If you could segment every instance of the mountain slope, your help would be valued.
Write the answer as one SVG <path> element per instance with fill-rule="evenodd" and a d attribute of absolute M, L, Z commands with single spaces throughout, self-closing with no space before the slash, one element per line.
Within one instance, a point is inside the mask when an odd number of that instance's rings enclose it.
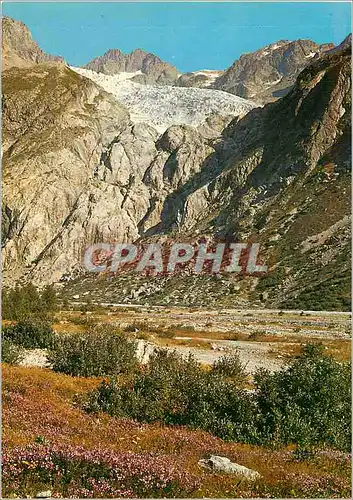
<path fill-rule="evenodd" d="M 300 74 L 293 90 L 283 99 L 260 109 L 253 110 L 241 120 L 235 120 L 223 130 L 222 139 L 193 176 L 178 184 L 167 198 L 161 211 L 160 222 L 145 232 L 145 241 L 160 240 L 161 236 L 182 241 L 197 242 L 202 234 L 212 246 L 213 241 L 260 242 L 262 246 L 262 255 L 269 266 L 269 274 L 260 278 L 248 276 L 194 276 L 188 272 L 177 275 L 150 278 L 133 274 L 112 276 L 109 280 L 109 287 L 94 277 L 87 277 L 71 284 L 66 293 L 81 293 L 83 288 L 91 291 L 91 297 L 106 302 L 187 303 L 210 305 L 216 303 L 226 306 L 250 303 L 267 306 L 306 309 L 350 309 L 350 213 L 351 117 L 350 46 L 328 54 L 314 62 Z M 174 152 L 174 168 L 178 169 L 180 144 L 176 143 L 171 148 Z M 190 137 L 184 137 L 182 146 L 185 150 L 191 146 Z M 122 286 L 126 292 L 123 296 L 115 294 Z M 167 131 L 162 140 L 168 142 Z"/>
<path fill-rule="evenodd" d="M 60 62 L 64 62 L 64 60 L 60 57 L 50 55 L 43 52 L 32 38 L 30 31 L 23 23 L 6 16 L 2 17 L 2 66 L 3 70 L 14 66 L 21 67 L 26 67 L 38 63 L 53 61 Z"/>
<path fill-rule="evenodd" d="M 175 67 L 163 61 L 158 57 L 153 54 L 144 51 L 140 49 L 136 49 L 129 54 L 123 54 L 119 49 L 111 49 L 102 56 L 96 58 L 89 62 L 84 68 L 90 70 L 108 75 L 115 75 L 121 73 L 134 73 L 139 72 L 139 74 L 133 77 L 133 81 L 145 84 L 172 84 L 178 79 L 178 72 Z"/>
<path fill-rule="evenodd" d="M 105 223 L 110 224 L 116 212 L 113 200 L 119 197 L 119 188 L 101 186 L 94 178 L 92 173 L 105 147 L 129 122 L 129 116 L 126 110 L 99 88 L 62 65 L 41 64 L 30 68 L 12 68 L 4 72 L 2 80 L 3 96 L 3 130 L 4 144 L 3 167 L 3 214 L 4 278 L 16 279 L 39 268 L 41 279 L 48 281 L 58 280 L 64 271 L 79 260 L 82 241 L 96 237 L 103 237 Z"/>
<path fill-rule="evenodd" d="M 19 279 L 41 284 L 59 280 L 63 275 L 82 270 L 82 259 L 87 246 L 101 240 L 134 241 L 146 230 L 158 222 L 165 198 L 180 184 L 199 169 L 203 162 L 214 150 L 208 143 L 210 137 L 218 136 L 226 122 L 218 117 L 211 117 L 204 128 L 204 135 L 191 127 L 181 126 L 171 127 L 162 142 L 157 131 L 147 124 L 131 124 L 128 112 L 121 104 L 90 80 L 82 77 L 63 65 L 48 64 L 25 68 L 11 68 L 3 73 L 3 133 L 4 147 L 3 170 L 3 279 L 8 285 Z M 179 144 L 178 168 L 166 175 L 174 156 L 171 150 Z M 184 148 L 183 142 L 190 143 Z"/>
<path fill-rule="evenodd" d="M 215 81 L 214 88 L 220 89 L 260 103 L 265 103 L 273 101 L 289 92 L 292 87 L 299 72 L 310 63 L 312 59 L 333 47 L 333 44 L 319 45 L 310 40 L 298 40 L 292 41 L 282 40 L 254 52 L 242 55 L 228 70 Z"/>
<path fill-rule="evenodd" d="M 253 109 L 243 117 L 229 118 L 213 114 L 198 126 L 172 125 L 162 135 L 147 123 L 132 124 L 128 111 L 115 98 L 93 82 L 60 64 L 37 64 L 27 68 L 10 68 L 3 73 L 3 129 L 4 147 L 3 170 L 3 278 L 6 284 L 29 280 L 37 284 L 69 280 L 64 292 L 69 297 L 77 293 L 105 302 L 193 303 L 232 306 L 246 304 L 287 307 L 339 309 L 347 308 L 350 290 L 349 278 L 350 258 L 350 127 L 351 123 L 350 48 L 348 42 L 316 59 L 299 74 L 295 86 L 286 97 L 264 107 Z M 85 275 L 82 261 L 87 246 L 97 242 L 163 241 L 170 245 L 175 239 L 195 243 L 199 241 L 261 242 L 263 256 L 271 269 L 267 276 L 209 275 L 195 276 L 187 269 L 181 274 L 152 277 L 138 274 Z"/>

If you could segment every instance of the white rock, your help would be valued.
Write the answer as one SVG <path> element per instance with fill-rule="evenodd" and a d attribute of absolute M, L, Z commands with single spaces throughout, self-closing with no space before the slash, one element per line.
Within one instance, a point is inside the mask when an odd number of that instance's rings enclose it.
<path fill-rule="evenodd" d="M 140 363 L 145 364 L 149 362 L 150 357 L 154 352 L 156 350 L 156 346 L 153 344 L 147 341 L 140 339 L 139 339 L 136 344 L 136 355 Z"/>
<path fill-rule="evenodd" d="M 226 457 L 211 455 L 209 459 L 201 459 L 198 463 L 203 467 L 215 472 L 221 472 L 235 474 L 241 476 L 245 479 L 250 481 L 254 481 L 260 478 L 261 476 L 257 471 L 250 469 L 236 463 L 231 462 L 231 460 Z"/>
<path fill-rule="evenodd" d="M 36 498 L 50 498 L 52 496 L 52 492 L 49 490 L 45 491 L 43 491 L 36 494 Z"/>

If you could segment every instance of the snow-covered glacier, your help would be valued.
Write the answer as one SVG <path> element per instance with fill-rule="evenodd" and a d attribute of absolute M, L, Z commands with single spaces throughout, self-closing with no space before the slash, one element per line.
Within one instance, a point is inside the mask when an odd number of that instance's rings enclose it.
<path fill-rule="evenodd" d="M 174 124 L 184 124 L 198 127 L 209 115 L 218 114 L 224 116 L 242 116 L 259 105 L 250 101 L 220 90 L 186 87 L 163 86 L 138 84 L 130 79 L 140 73 L 121 73 L 114 75 L 108 75 L 77 67 L 70 68 L 79 74 L 92 80 L 106 91 L 112 94 L 129 110 L 131 118 L 134 123 L 147 122 L 161 133 Z"/>

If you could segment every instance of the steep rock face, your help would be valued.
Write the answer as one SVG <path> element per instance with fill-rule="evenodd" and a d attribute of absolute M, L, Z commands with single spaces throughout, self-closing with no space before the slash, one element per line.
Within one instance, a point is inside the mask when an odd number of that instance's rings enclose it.
<path fill-rule="evenodd" d="M 115 99 L 93 83 L 64 66 L 45 64 L 26 69 L 12 68 L 3 74 L 3 120 L 4 142 L 3 177 L 3 215 L 4 279 L 8 282 L 22 277 L 40 283 L 58 280 L 62 275 L 82 268 L 82 257 L 87 246 L 97 241 L 134 241 L 159 224 L 166 197 L 197 174 L 206 158 L 215 151 L 208 143 L 209 139 L 190 126 L 173 126 L 162 136 L 152 127 L 146 124 L 131 124 L 128 113 Z M 227 119 L 212 117 L 205 126 L 209 136 L 217 136 Z"/>
<path fill-rule="evenodd" d="M 53 61 L 60 62 L 65 62 L 61 57 L 53 56 L 42 51 L 34 40 L 33 40 L 30 32 L 26 25 L 9 17 L 5 16 L 2 19 L 2 58 L 3 70 L 14 66 L 21 67 L 26 67 L 38 63 Z"/>
<path fill-rule="evenodd" d="M 171 135 L 172 130 L 167 131 L 157 143 L 157 147 L 171 154 L 164 164 L 165 181 L 155 173 L 162 189 L 172 181 L 171 190 L 159 206 L 160 220 L 143 234 L 143 241 L 159 241 L 168 238 L 196 243 L 202 235 L 212 246 L 213 241 L 246 242 L 260 242 L 263 256 L 269 268 L 269 273 L 263 277 L 241 276 L 194 276 L 188 272 L 174 275 L 149 278 L 134 274 L 113 276 L 108 289 L 94 277 L 86 277 L 69 286 L 69 293 L 81 292 L 82 287 L 98 300 L 116 302 L 115 290 L 125 289 L 125 296 L 118 301 L 164 304 L 186 303 L 231 306 L 249 303 L 274 307 L 306 309 L 348 309 L 350 299 L 350 219 L 351 111 L 350 48 L 343 45 L 341 50 L 328 53 L 315 61 L 300 74 L 294 88 L 284 99 L 252 111 L 242 119 L 233 120 L 216 140 L 199 145 L 193 133 L 183 133 L 178 129 Z M 188 151 L 187 157 L 191 160 L 183 177 L 183 151 Z M 197 159 L 193 159 L 193 151 L 203 152 Z"/>
<path fill-rule="evenodd" d="M 289 92 L 292 87 L 299 72 L 314 58 L 334 46 L 330 44 L 319 45 L 309 40 L 303 40 L 289 41 L 281 40 L 258 51 L 242 55 L 223 75 L 215 80 L 214 87 L 261 103 L 265 103 L 273 101 Z"/>
<path fill-rule="evenodd" d="M 109 75 L 114 75 L 120 73 L 139 73 L 135 75 L 131 75 L 133 81 L 145 84 L 172 84 L 178 79 L 178 72 L 175 67 L 163 61 L 158 57 L 153 54 L 137 49 L 127 55 L 116 49 L 111 49 L 102 56 L 95 58 L 84 67 L 91 70 Z"/>
<path fill-rule="evenodd" d="M 129 122 L 129 116 L 126 110 L 91 82 L 82 78 L 64 66 L 46 64 L 34 66 L 29 69 L 11 68 L 3 74 L 3 131 L 5 143 L 3 161 L 3 211 L 6 215 L 3 239 L 4 251 L 4 276 L 18 277 L 27 273 L 42 276 L 44 280 L 57 280 L 66 269 L 75 267 L 87 242 L 107 235 L 111 227 L 118 237 L 122 236 L 114 225 L 114 219 L 120 212 L 119 202 L 124 198 L 118 187 L 100 183 L 93 175 L 103 150 Z M 124 234 L 128 233 L 130 228 L 128 224 L 124 228 Z"/>

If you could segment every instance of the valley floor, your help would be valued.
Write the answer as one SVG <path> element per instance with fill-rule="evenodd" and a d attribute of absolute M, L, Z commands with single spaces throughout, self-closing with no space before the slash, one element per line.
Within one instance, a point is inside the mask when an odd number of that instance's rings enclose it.
<path fill-rule="evenodd" d="M 46 366 L 45 352 L 41 350 L 29 350 L 21 366 L 3 365 L 3 447 L 15 469 L 7 470 L 4 480 L 4 496 L 13 497 L 16 490 L 16 460 L 30 453 L 31 459 L 38 453 L 48 453 L 48 457 L 41 456 L 41 460 L 49 460 L 51 449 L 70 450 L 71 455 L 84 454 L 85 459 L 108 453 L 111 460 L 131 459 L 136 467 L 142 459 L 152 464 L 155 456 L 164 463 L 164 469 L 170 467 L 177 471 L 181 484 L 186 484 L 185 491 L 178 490 L 179 497 L 284 498 L 350 497 L 350 454 L 327 448 L 302 456 L 296 447 L 271 448 L 223 441 L 204 431 L 159 424 L 140 424 L 130 420 L 121 420 L 105 414 L 86 414 L 77 403 L 80 396 L 97 387 L 103 381 L 100 377 L 90 378 L 76 377 L 55 373 Z M 322 342 L 327 352 L 340 361 L 350 360 L 350 315 L 345 313 L 322 313 L 273 311 L 204 310 L 195 308 L 97 307 L 90 311 L 84 306 L 79 310 L 67 310 L 56 313 L 53 329 L 58 333 L 84 331 L 87 326 L 101 322 L 114 324 L 145 345 L 165 346 L 185 354 L 191 353 L 203 363 L 209 364 L 234 348 L 238 349 L 241 361 L 246 365 L 251 390 L 253 372 L 260 367 L 278 370 L 297 354 L 304 342 Z M 210 472 L 201 468 L 198 461 L 212 454 L 227 457 L 232 461 L 260 472 L 261 479 L 250 483 L 232 475 Z M 33 496 L 46 489 L 45 481 L 38 478 L 38 482 L 26 484 L 26 492 Z M 65 491 L 68 496 L 85 496 L 85 491 Z M 63 492 L 54 488 L 51 494 L 58 497 L 63 496 Z M 115 497 L 112 492 L 102 490 L 102 497 Z"/>
<path fill-rule="evenodd" d="M 76 304 L 76 308 L 81 307 L 82 311 L 60 311 L 53 329 L 58 332 L 69 331 L 83 331 L 87 325 L 97 322 L 113 324 L 126 331 L 139 342 L 140 357 L 146 363 L 154 346 L 163 346 L 186 356 L 192 354 L 200 363 L 211 364 L 226 353 L 236 349 L 247 372 L 251 374 L 261 367 L 274 372 L 283 367 L 292 356 L 299 353 L 302 345 L 309 342 L 322 342 L 326 350 L 340 361 L 350 359 L 350 313 L 332 312 L 261 310 L 240 310 L 224 309 L 206 310 L 199 308 L 124 306 L 98 306 L 95 311 L 86 311 L 86 305 Z M 46 366 L 45 351 L 37 350 L 28 351 L 22 363 L 25 366 Z"/>

